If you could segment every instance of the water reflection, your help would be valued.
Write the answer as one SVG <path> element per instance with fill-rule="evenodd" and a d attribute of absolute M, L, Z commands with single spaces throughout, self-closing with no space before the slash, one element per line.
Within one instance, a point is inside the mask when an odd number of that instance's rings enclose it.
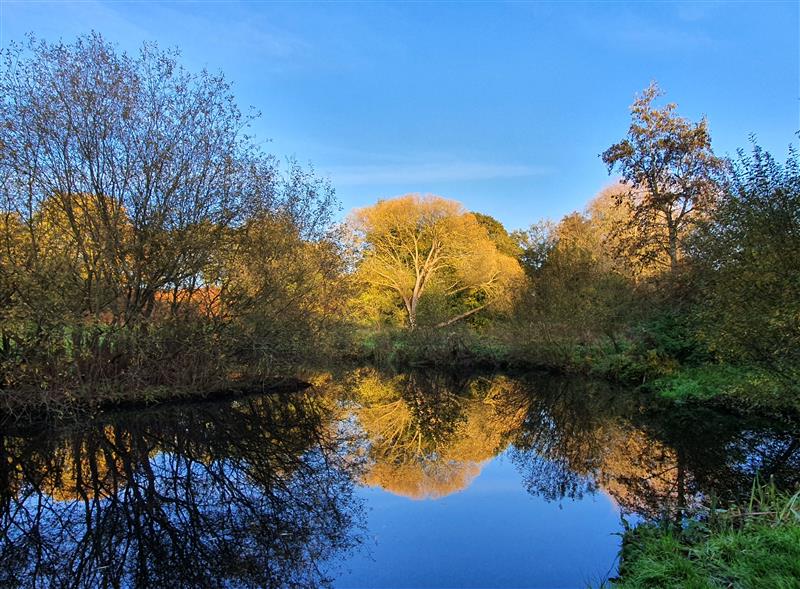
<path fill-rule="evenodd" d="M 438 498 L 466 488 L 480 472 L 482 465 L 508 445 L 508 438 L 522 423 L 529 398 L 515 383 L 502 376 L 491 378 L 460 378 L 439 373 L 418 373 L 384 376 L 372 369 L 362 369 L 348 378 L 349 389 L 358 405 L 356 412 L 358 421 L 369 439 L 369 465 L 364 479 L 367 484 L 379 486 L 396 494 L 415 499 Z"/>
<path fill-rule="evenodd" d="M 346 377 L 346 387 L 356 405 L 354 411 L 369 441 L 369 459 L 364 482 L 413 499 L 444 497 L 467 488 L 488 461 L 505 451 L 519 470 L 528 493 L 553 501 L 581 498 L 600 491 L 611 497 L 623 512 L 647 517 L 680 516 L 683 510 L 713 495 L 732 499 L 749 491 L 754 475 L 775 476 L 779 485 L 791 486 L 800 481 L 800 441 L 791 426 L 739 418 L 696 408 L 667 414 L 645 411 L 636 396 L 602 382 L 529 375 L 515 378 L 503 375 L 463 377 L 438 373 L 383 374 L 373 369 L 361 369 Z"/>
<path fill-rule="evenodd" d="M 303 394 L 279 397 L 264 397 L 233 403 L 123 417 L 98 426 L 26 436 L 0 436 L 0 464 L 3 490 L 0 520 L 0 585 L 7 587 L 220 587 L 224 586 L 317 587 L 326 581 L 320 565 L 358 542 L 359 504 L 354 498 L 352 481 L 359 464 L 347 456 L 348 440 L 329 427 L 332 413 L 322 402 Z"/>
<path fill-rule="evenodd" d="M 620 512 L 645 517 L 681 517 L 684 508 L 715 495 L 727 498 L 746 494 L 757 471 L 788 487 L 800 478 L 800 441 L 791 427 L 699 410 L 664 414 L 644 410 L 648 403 L 606 384 L 532 375 L 450 375 L 439 373 L 388 374 L 361 367 L 306 392 L 119 415 L 84 425 L 0 434 L 0 587 L 317 587 L 331 581 L 368 529 L 360 485 L 390 492 L 393 510 L 438 517 L 438 524 L 414 520 L 413 533 L 434 539 L 446 527 L 465 542 L 459 549 L 444 544 L 437 549 L 464 555 L 464 566 L 476 567 L 481 562 L 469 552 L 476 524 L 501 516 L 522 526 L 569 525 L 573 517 L 585 527 L 604 525 L 595 538 L 613 555 L 616 540 L 608 523 L 610 499 Z M 510 584 L 535 585 L 541 571 L 531 554 L 548 549 L 550 566 L 560 553 L 566 571 L 578 567 L 575 539 L 587 537 L 583 527 L 562 547 L 549 538 L 535 547 L 523 530 L 504 527 L 487 540 L 499 555 L 534 551 L 502 566 Z M 469 488 L 481 473 L 499 483 L 479 499 L 459 502 L 454 511 L 419 509 Z M 444 557 L 431 565 L 443 584 L 452 583 Z M 514 492 L 506 487 L 510 478 L 496 457 L 507 456 L 516 475 Z M 394 580 L 408 571 L 384 561 L 376 565 Z M 574 509 L 556 513 L 540 508 L 546 502 L 570 503 Z M 406 560 L 433 556 L 414 553 L 414 543 L 404 543 Z M 489 563 L 485 579 L 497 578 L 496 564 Z M 597 566 L 604 572 L 614 565 L 612 555 Z M 584 546 L 585 558 L 606 553 Z M 609 498 L 595 504 L 581 500 L 594 495 Z"/>

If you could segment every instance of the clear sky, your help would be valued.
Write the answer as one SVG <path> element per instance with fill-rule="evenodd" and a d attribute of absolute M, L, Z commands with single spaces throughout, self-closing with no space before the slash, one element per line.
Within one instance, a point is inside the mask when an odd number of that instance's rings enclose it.
<path fill-rule="evenodd" d="M 764 147 L 783 157 L 800 126 L 800 2 L 629 2 L 404 3 L 156 2 L 49 2 L 0 0 L 0 46 L 31 32 L 42 38 L 69 40 L 94 28 L 125 50 L 133 50 L 146 40 L 180 48 L 187 67 L 221 70 L 231 79 L 241 106 L 253 105 L 263 113 L 254 130 L 271 152 L 313 162 L 318 171 L 331 177 L 344 210 L 408 192 L 435 193 L 464 202 L 468 208 L 494 215 L 510 229 L 524 227 L 543 217 L 557 218 L 581 207 L 610 180 L 598 154 L 626 133 L 633 96 L 655 78 L 667 92 L 667 99 L 679 103 L 679 113 L 694 119 L 707 115 L 717 153 L 728 154 L 745 145 L 753 132 Z"/>

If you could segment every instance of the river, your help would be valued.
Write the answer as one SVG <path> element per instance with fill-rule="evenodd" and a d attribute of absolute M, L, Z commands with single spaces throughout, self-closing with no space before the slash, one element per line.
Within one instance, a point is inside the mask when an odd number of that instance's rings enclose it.
<path fill-rule="evenodd" d="M 739 417 L 696 407 L 653 410 L 651 400 L 607 383 L 534 374 L 385 373 L 368 367 L 315 374 L 312 387 L 301 392 L 256 396 L 221 402 L 188 403 L 3 429 L 0 444 L 0 587 L 391 587 L 395 588 L 502 587 L 573 588 L 598 585 L 615 574 L 622 530 L 644 519 L 681 519 L 698 504 L 746 496 L 756 473 L 789 487 L 800 479 L 800 444 L 795 427 L 772 420 Z"/>

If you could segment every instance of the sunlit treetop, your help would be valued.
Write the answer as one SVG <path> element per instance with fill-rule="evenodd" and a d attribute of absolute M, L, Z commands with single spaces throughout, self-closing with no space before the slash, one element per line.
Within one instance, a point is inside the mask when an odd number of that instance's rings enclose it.
<path fill-rule="evenodd" d="M 357 271 L 357 279 L 370 289 L 388 293 L 403 305 L 408 326 L 416 328 L 420 303 L 438 301 L 442 311 L 433 323 L 440 328 L 472 315 L 491 305 L 499 306 L 508 302 L 511 291 L 523 275 L 516 258 L 501 251 L 490 236 L 485 224 L 480 222 L 474 214 L 466 212 L 459 203 L 439 197 L 411 194 L 388 200 L 383 200 L 372 206 L 356 210 L 351 216 L 350 221 L 361 255 Z"/>

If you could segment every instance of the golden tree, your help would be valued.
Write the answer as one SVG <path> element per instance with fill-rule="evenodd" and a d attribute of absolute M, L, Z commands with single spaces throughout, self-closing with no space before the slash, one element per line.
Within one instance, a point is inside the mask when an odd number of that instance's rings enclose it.
<path fill-rule="evenodd" d="M 627 208 L 631 213 L 627 222 L 629 239 L 628 247 L 631 252 L 649 261 L 667 258 L 671 270 L 675 269 L 683 252 L 683 241 L 693 224 L 711 210 L 716 199 L 718 189 L 716 178 L 724 166 L 724 162 L 713 154 L 707 122 L 704 118 L 695 124 L 675 114 L 676 104 L 670 103 L 661 108 L 654 106 L 655 100 L 663 94 L 654 81 L 631 105 L 632 121 L 626 137 L 600 154 L 609 171 L 618 170 L 630 189 L 617 195 L 617 203 Z"/>
<path fill-rule="evenodd" d="M 476 313 L 490 305 L 501 305 L 508 302 L 517 282 L 522 279 L 522 271 L 516 259 L 499 251 L 486 229 L 472 213 L 467 213 L 459 203 L 436 196 L 409 195 L 382 201 L 372 206 L 356 210 L 350 218 L 361 255 L 356 277 L 374 296 L 389 295 L 392 300 L 402 304 L 407 325 L 413 329 L 417 324 L 419 306 L 424 297 L 437 294 L 448 307 L 446 316 L 434 324 L 438 327 L 446 326 Z"/>

